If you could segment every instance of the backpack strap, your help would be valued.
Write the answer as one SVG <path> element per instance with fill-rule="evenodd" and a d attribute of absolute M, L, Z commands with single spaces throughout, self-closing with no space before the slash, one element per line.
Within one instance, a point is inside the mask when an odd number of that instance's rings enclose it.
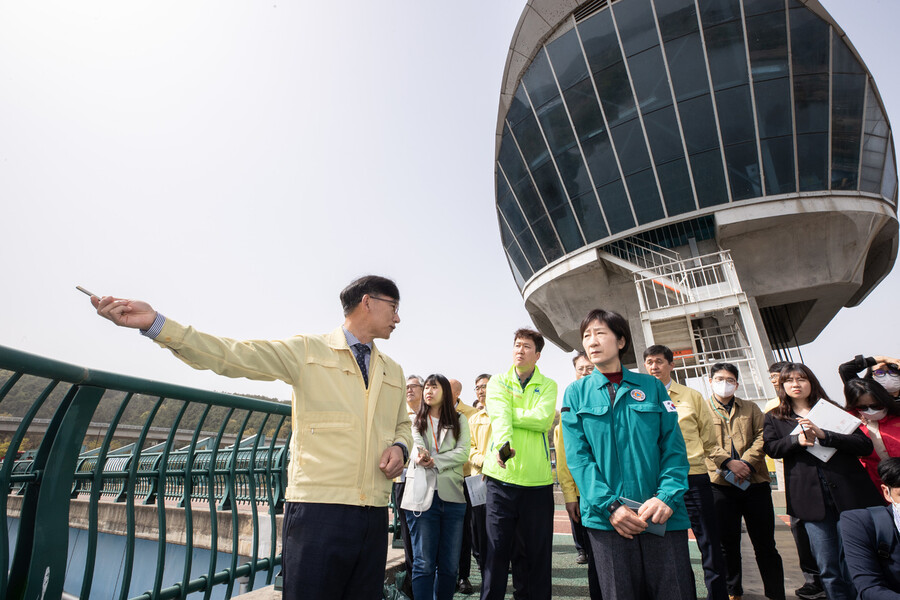
<path fill-rule="evenodd" d="M 896 529 L 891 516 L 882 505 L 877 507 L 867 507 L 875 526 L 876 542 L 876 550 L 879 560 L 883 562 L 889 561 L 891 556 L 891 543 Z"/>

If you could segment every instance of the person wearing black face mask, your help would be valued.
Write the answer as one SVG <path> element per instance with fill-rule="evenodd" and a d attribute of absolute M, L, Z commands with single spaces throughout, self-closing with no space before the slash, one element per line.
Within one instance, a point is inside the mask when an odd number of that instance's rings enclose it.
<path fill-rule="evenodd" d="M 716 363 L 710 371 L 710 384 L 713 394 L 708 401 L 713 423 L 716 446 L 706 460 L 712 486 L 714 506 L 727 566 L 726 584 L 730 598 L 740 598 L 742 594 L 741 521 L 743 517 L 753 547 L 767 598 L 785 599 L 783 564 L 774 540 L 775 517 L 768 472 L 763 451 L 763 435 L 764 415 L 755 403 L 735 397 L 739 375 L 737 367 L 730 363 Z"/>
<path fill-rule="evenodd" d="M 863 465 L 876 486 L 880 486 L 882 482 L 878 475 L 878 463 L 887 458 L 900 456 L 900 405 L 874 377 L 870 379 L 853 379 L 846 383 L 844 389 L 847 410 L 863 421 L 863 430 L 873 443 L 874 449 L 872 454 L 859 458 Z"/>
<path fill-rule="evenodd" d="M 880 384 L 893 398 L 900 398 L 900 360 L 886 356 L 865 357 L 858 354 L 854 359 L 840 365 L 838 371 L 843 383 L 859 378 L 859 373 L 864 370 L 867 372 L 863 378 L 873 380 Z"/>

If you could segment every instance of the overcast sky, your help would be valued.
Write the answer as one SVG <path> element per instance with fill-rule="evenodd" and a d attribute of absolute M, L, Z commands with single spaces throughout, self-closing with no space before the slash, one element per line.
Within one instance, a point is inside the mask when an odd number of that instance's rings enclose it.
<path fill-rule="evenodd" d="M 0 199 L 2 203 L 0 344 L 83 366 L 208 389 L 290 398 L 287 384 L 229 380 L 191 369 L 135 332 L 120 330 L 97 317 L 76 283 L 98 293 L 145 299 L 166 315 L 214 334 L 238 338 L 276 338 L 329 331 L 343 321 L 337 293 L 350 279 L 371 272 L 395 278 L 401 290 L 401 322 L 392 339 L 377 343 L 410 373 L 441 372 L 464 381 L 464 400 L 471 403 L 474 375 L 505 370 L 511 365 L 512 330 L 531 324 L 502 252 L 494 204 L 493 161 L 499 89 L 510 40 L 525 3 L 521 0 L 346 2 L 168 2 L 8 2 L 0 5 Z M 844 310 L 802 355 L 833 392 L 838 392 L 836 365 L 858 353 L 899 355 L 895 320 L 900 278 L 896 269 L 859 309 Z M 822 2 L 848 34 L 873 74 L 891 119 L 900 114 L 900 80 L 896 68 L 900 3 L 895 0 L 830 0 Z M 573 379 L 568 355 L 549 343 L 538 366 L 564 386 Z"/>

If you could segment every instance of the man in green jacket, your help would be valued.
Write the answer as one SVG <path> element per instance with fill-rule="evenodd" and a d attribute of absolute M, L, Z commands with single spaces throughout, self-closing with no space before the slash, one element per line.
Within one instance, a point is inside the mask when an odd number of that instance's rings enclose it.
<path fill-rule="evenodd" d="M 696 600 L 696 590 L 689 556 L 687 530 L 690 525 L 683 498 L 688 486 L 689 465 L 684 440 L 678 424 L 678 413 L 663 384 L 653 377 L 624 369 L 621 361 L 630 344 L 630 334 L 626 320 L 617 313 L 596 309 L 581 322 L 582 346 L 596 368 L 591 375 L 570 384 L 566 390 L 561 413 L 565 450 L 569 469 L 581 494 L 581 519 L 588 531 L 603 597 L 629 600 L 649 597 L 658 600 Z"/>
<path fill-rule="evenodd" d="M 494 375 L 488 383 L 487 395 L 492 431 L 490 456 L 485 459 L 482 471 L 487 480 L 486 521 L 487 544 L 481 600 L 501 600 L 505 598 L 510 561 L 516 546 L 516 562 L 513 578 L 515 590 L 527 593 L 529 599 L 547 600 L 551 599 L 551 562 L 554 501 L 548 435 L 555 416 L 557 386 L 554 381 L 542 375 L 536 366 L 545 341 L 539 332 L 522 328 L 514 333 L 513 367 L 506 373 Z M 508 443 L 509 455 L 504 462 L 501 457 L 500 450 Z"/>

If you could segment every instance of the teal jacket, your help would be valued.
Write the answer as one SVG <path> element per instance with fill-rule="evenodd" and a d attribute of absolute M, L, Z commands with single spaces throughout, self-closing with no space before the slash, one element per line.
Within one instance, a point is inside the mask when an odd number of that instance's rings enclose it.
<path fill-rule="evenodd" d="M 617 386 L 614 403 L 610 402 L 608 379 L 596 369 L 591 375 L 570 384 L 566 390 L 561 411 L 565 451 L 569 469 L 581 493 L 580 507 L 583 526 L 596 529 L 613 531 L 607 507 L 621 496 L 642 503 L 655 495 L 674 510 L 667 523 L 667 531 L 686 530 L 690 524 L 683 499 L 688 483 L 689 464 L 685 445 L 678 422 L 678 414 L 663 384 L 652 376 L 624 370 L 622 384 Z"/>
<path fill-rule="evenodd" d="M 499 481 L 525 487 L 550 486 L 553 482 L 549 449 L 548 434 L 555 417 L 557 386 L 554 381 L 542 375 L 537 367 L 523 391 L 513 366 L 507 373 L 494 375 L 489 381 L 486 393 L 487 412 L 491 420 L 492 433 L 490 451 L 485 459 L 482 471 L 487 476 Z M 506 464 L 505 470 L 496 461 L 496 453 L 501 445 L 507 440 L 516 454 Z"/>

